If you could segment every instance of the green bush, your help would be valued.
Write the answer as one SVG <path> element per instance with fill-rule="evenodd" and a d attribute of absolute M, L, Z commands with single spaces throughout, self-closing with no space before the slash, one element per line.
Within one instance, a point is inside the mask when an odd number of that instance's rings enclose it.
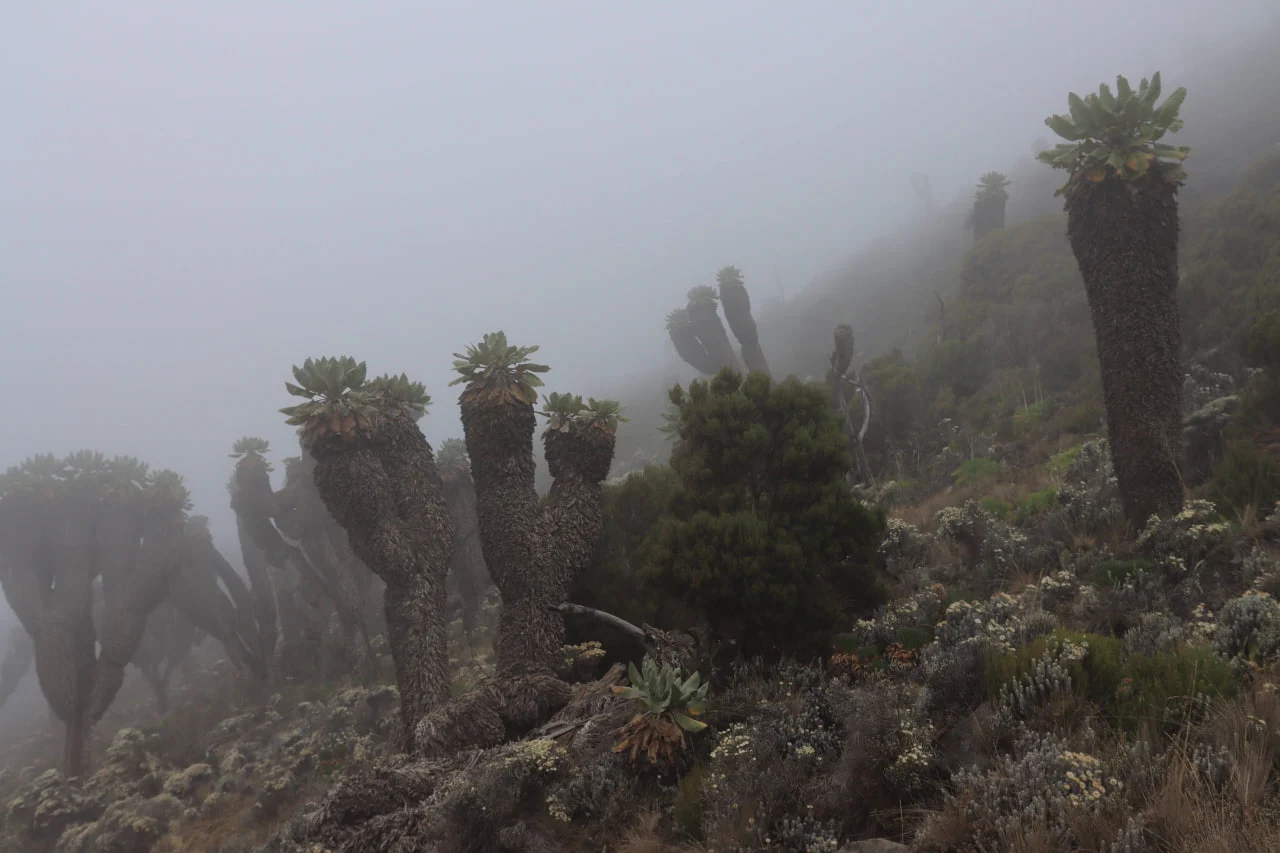
<path fill-rule="evenodd" d="M 1145 559 L 1135 560 L 1103 560 L 1095 565 L 1092 574 L 1092 580 L 1094 585 L 1100 588 L 1114 588 L 1120 586 L 1131 577 L 1141 572 L 1148 572 L 1154 570 L 1154 562 Z"/>
<path fill-rule="evenodd" d="M 1056 504 L 1058 493 L 1057 489 L 1050 488 L 1032 493 L 1020 501 L 1018 507 L 1019 518 L 1024 521 L 1046 513 Z"/>
<path fill-rule="evenodd" d="M 965 461 L 953 474 L 953 479 L 957 485 L 967 485 L 978 484 L 996 479 L 1000 473 L 1000 463 L 994 459 L 985 457 L 980 457 Z"/>
<path fill-rule="evenodd" d="M 994 516 L 1001 519 L 1008 519 L 1013 515 L 1015 510 L 1013 504 L 1006 500 L 995 498 L 984 498 L 978 503 L 988 512 Z"/>
<path fill-rule="evenodd" d="M 692 381 L 687 391 L 676 385 L 670 396 L 678 411 L 678 436 L 670 462 L 682 486 L 646 542 L 649 558 L 643 570 L 647 581 L 659 593 L 682 598 L 719 637 L 735 639 L 745 655 L 825 655 L 835 634 L 856 612 L 871 609 L 885 597 L 874 570 L 874 554 L 884 530 L 884 511 L 868 509 L 854 500 L 844 479 L 850 463 L 843 427 L 830 409 L 828 389 L 792 378 L 776 383 L 758 372 L 745 378 L 727 369 L 710 381 Z"/>
<path fill-rule="evenodd" d="M 1003 685 L 1027 675 L 1053 642 L 1088 643 L 1089 652 L 1083 659 L 1068 666 L 1073 692 L 1093 704 L 1115 728 L 1133 734 L 1173 734 L 1181 727 L 1195 697 L 1202 695 L 1212 700 L 1232 696 L 1237 688 L 1232 666 L 1206 646 L 1186 646 L 1174 653 L 1152 656 L 1127 654 L 1121 641 L 1113 637 L 1060 630 L 1025 645 L 1012 652 L 989 655 L 987 666 L 988 695 L 997 697 Z"/>
<path fill-rule="evenodd" d="M 1050 413 L 1050 405 L 1046 400 L 1019 408 L 1012 414 L 1014 437 L 1023 437 L 1047 420 Z"/>
<path fill-rule="evenodd" d="M 1229 441 L 1224 459 L 1215 468 L 1208 486 L 1209 495 L 1222 511 L 1242 514 L 1247 507 L 1268 509 L 1274 506 L 1280 497 L 1280 466 L 1275 459 L 1260 450 L 1250 439 L 1241 438 Z"/>

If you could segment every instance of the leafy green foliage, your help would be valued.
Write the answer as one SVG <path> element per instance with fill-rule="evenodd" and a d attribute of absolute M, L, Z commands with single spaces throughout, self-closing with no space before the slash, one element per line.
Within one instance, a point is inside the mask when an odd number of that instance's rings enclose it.
<path fill-rule="evenodd" d="M 604 516 L 601 535 L 595 554 L 584 570 L 575 580 L 568 599 L 574 602 L 613 613 L 637 625 L 645 622 L 669 628 L 690 627 L 690 621 L 681 609 L 677 598 L 645 586 L 642 581 L 642 568 L 646 562 L 645 540 L 680 488 L 680 480 L 668 465 L 650 465 L 621 479 L 604 485 Z"/>
<path fill-rule="evenodd" d="M 1229 442 L 1223 459 L 1215 468 L 1208 486 L 1209 494 L 1220 510 L 1242 515 L 1249 506 L 1267 513 L 1280 499 L 1280 466 L 1275 459 L 1263 451 L 1249 438 L 1238 438 Z"/>
<path fill-rule="evenodd" d="M 391 375 L 382 375 L 371 380 L 363 387 L 369 394 L 400 405 L 419 418 L 424 415 L 431 401 L 423 383 L 411 380 L 403 373 L 397 376 Z"/>
<path fill-rule="evenodd" d="M 719 297 L 716 289 L 705 285 L 693 287 L 688 293 L 689 304 L 694 305 L 718 305 Z"/>
<path fill-rule="evenodd" d="M 293 373 L 298 384 L 286 382 L 286 388 L 292 396 L 303 398 L 306 402 L 279 410 L 286 415 L 288 425 L 302 427 L 304 442 L 311 443 L 327 434 L 336 434 L 350 440 L 358 428 L 368 428 L 374 415 L 369 396 L 358 393 L 366 382 L 367 367 L 364 362 L 357 362 L 349 356 L 316 358 L 309 358 L 300 366 L 293 366 Z"/>
<path fill-rule="evenodd" d="M 586 406 L 581 395 L 554 392 L 544 397 L 544 407 L 540 414 L 547 416 L 574 417 L 584 410 Z"/>
<path fill-rule="evenodd" d="M 677 752 L 683 746 L 685 733 L 695 733 L 706 728 L 706 724 L 693 718 L 703 711 L 709 684 L 702 683 L 698 672 L 682 679 L 680 672 L 668 664 L 659 666 L 646 655 L 639 670 L 633 663 L 628 663 L 630 686 L 614 687 L 615 693 L 636 703 L 640 711 L 617 733 L 621 736 L 613 752 L 629 752 L 632 760 L 644 754 L 653 764 L 674 764 Z"/>
<path fill-rule="evenodd" d="M 192 507 L 189 490 L 185 487 L 184 478 L 172 470 L 160 469 L 150 473 L 145 487 L 148 496 L 160 503 L 177 507 L 185 511 Z"/>
<path fill-rule="evenodd" d="M 985 457 L 980 457 L 967 460 L 958 467 L 953 475 L 956 484 L 961 486 L 978 484 L 996 479 L 1000 473 L 1000 465 L 997 460 Z"/>
<path fill-rule="evenodd" d="M 436 455 L 436 462 L 439 472 L 444 476 L 468 472 L 470 468 L 470 462 L 464 439 L 451 438 L 443 441 L 440 446 Z"/>
<path fill-rule="evenodd" d="M 1087 644 L 1088 652 L 1083 659 L 1068 665 L 1073 692 L 1095 705 L 1114 726 L 1132 734 L 1152 732 L 1174 733 L 1185 719 L 1190 704 L 1198 694 L 1217 699 L 1234 695 L 1236 687 L 1232 666 L 1206 646 L 1186 646 L 1173 653 L 1153 656 L 1126 653 L 1123 643 L 1117 638 L 1059 630 L 1008 653 L 995 653 L 988 658 L 987 677 L 989 695 L 996 696 L 1002 686 L 1029 673 L 1051 644 L 1066 641 L 1076 644 Z"/>
<path fill-rule="evenodd" d="M 681 410 L 677 442 L 670 463 L 682 485 L 646 543 L 650 559 L 644 570 L 648 581 L 659 591 L 688 603 L 719 636 L 735 638 L 746 654 L 822 654 L 854 608 L 875 605 L 880 595 L 870 563 L 883 527 L 883 515 L 854 501 L 844 478 L 850 463 L 840 422 L 830 410 L 827 388 L 790 379 L 776 384 L 760 373 L 746 377 L 726 369 L 709 382 L 699 381 L 671 390 L 671 401 Z"/>
<path fill-rule="evenodd" d="M 519 347 L 509 344 L 502 330 L 485 335 L 481 343 L 468 346 L 465 353 L 455 353 L 454 370 L 460 375 L 449 384 L 454 385 L 463 383 L 499 393 L 511 393 L 532 406 L 537 400 L 535 388 L 544 385 L 538 374 L 550 371 L 548 366 L 531 362 L 527 358 L 539 350 L 538 346 Z"/>
<path fill-rule="evenodd" d="M 706 724 L 693 718 L 704 710 L 709 684 L 702 683 L 699 673 L 695 672 L 687 678 L 682 679 L 678 670 L 666 663 L 660 666 L 651 658 L 646 655 L 639 670 L 633 662 L 628 664 L 629 686 L 615 688 L 616 692 L 623 698 L 635 701 L 645 714 L 656 716 L 667 715 L 685 732 L 697 732 L 706 728 Z"/>
<path fill-rule="evenodd" d="M 299 426 L 304 444 L 312 444 L 330 434 L 348 441 L 353 440 L 358 431 L 372 429 L 380 416 L 393 406 L 417 419 L 424 414 L 430 399 L 422 383 L 411 381 L 404 373 L 398 376 L 384 375 L 368 381 L 366 362 L 357 362 L 349 356 L 306 359 L 302 367 L 294 366 L 293 371 L 297 384 L 286 382 L 286 388 L 291 394 L 307 401 L 281 410 L 290 425 Z"/>
<path fill-rule="evenodd" d="M 722 286 L 736 284 L 741 284 L 743 280 L 742 271 L 738 268 L 734 266 L 726 266 L 717 271 L 717 285 Z"/>
<path fill-rule="evenodd" d="M 1094 567 L 1092 573 L 1092 580 L 1094 585 L 1101 588 L 1114 588 L 1122 586 L 1127 580 L 1140 573 L 1153 571 L 1155 567 L 1153 562 L 1146 559 L 1124 560 L 1116 560 L 1112 559 L 1099 561 Z"/>
<path fill-rule="evenodd" d="M 0 497 L 27 495 L 57 496 L 74 487 L 80 494 L 138 497 L 152 483 L 147 464 L 132 456 L 117 456 L 110 459 L 95 451 L 81 450 L 60 458 L 52 454 L 39 454 L 9 468 L 0 478 Z"/>
<path fill-rule="evenodd" d="M 1081 98 L 1073 92 L 1068 95 L 1070 115 L 1053 115 L 1044 120 L 1047 126 L 1067 141 L 1039 154 L 1039 160 L 1054 167 L 1070 170 L 1072 177 L 1059 193 L 1081 182 L 1099 182 L 1111 174 L 1128 181 L 1148 175 L 1179 183 L 1186 177 L 1182 164 L 1190 152 L 1190 148 L 1158 142 L 1167 134 L 1176 132 L 1183 126 L 1178 114 L 1186 95 L 1186 88 L 1179 87 L 1163 103 L 1156 105 L 1162 89 L 1158 71 L 1148 80 L 1144 78 L 1135 92 L 1123 76 L 1117 76 L 1117 90 L 1114 94 L 1104 82 L 1097 93 Z"/>
<path fill-rule="evenodd" d="M 1010 179 L 1003 173 L 996 171 L 992 171 L 982 175 L 974 195 L 974 201 L 983 201 L 994 198 L 1007 198 L 1007 188 L 1011 183 Z"/>
<path fill-rule="evenodd" d="M 233 445 L 232 453 L 228 455 L 232 458 L 239 459 L 251 454 L 261 456 L 265 456 L 269 451 L 269 442 L 263 439 L 255 437 L 243 437 L 235 441 Z"/>

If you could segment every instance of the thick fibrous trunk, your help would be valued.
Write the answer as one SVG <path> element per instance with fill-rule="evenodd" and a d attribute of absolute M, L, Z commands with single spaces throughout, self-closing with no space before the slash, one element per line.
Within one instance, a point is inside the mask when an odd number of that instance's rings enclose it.
<path fill-rule="evenodd" d="M 1005 213 L 1006 209 L 1007 197 L 999 194 L 976 200 L 972 209 L 972 224 L 975 242 L 979 241 L 988 234 L 1004 228 L 1006 219 Z"/>
<path fill-rule="evenodd" d="M 253 612 L 258 626 L 259 654 L 265 662 L 272 661 L 279 638 L 279 629 L 275 591 L 270 579 L 269 566 L 266 555 L 253 541 L 246 521 L 237 512 L 236 517 L 238 539 L 241 547 L 242 561 L 249 579 L 253 598 Z"/>
<path fill-rule="evenodd" d="M 378 431 L 351 444 L 333 436 L 311 448 L 316 460 L 314 480 L 317 491 L 336 522 L 346 530 L 353 553 L 388 584 L 385 599 L 388 636 L 401 693 L 401 710 L 406 747 L 412 748 L 412 732 L 418 720 L 448 696 L 450 686 L 445 626 L 445 581 L 451 557 L 453 528 L 430 447 L 410 414 L 392 411 L 379 418 Z"/>
<path fill-rule="evenodd" d="M 34 656 L 34 649 L 26 632 L 21 626 L 16 626 L 10 633 L 10 645 L 0 666 L 0 707 L 2 707 L 17 689 L 18 685 L 31 667 Z"/>
<path fill-rule="evenodd" d="M 207 534 L 201 531 L 192 531 L 182 537 L 182 566 L 170 589 L 170 599 L 180 615 L 222 644 L 233 664 L 240 669 L 247 669 L 259 678 L 265 679 L 267 675 L 265 664 L 236 629 L 240 621 L 232 603 L 218 587 L 216 571 L 209 564 Z"/>
<path fill-rule="evenodd" d="M 1095 332 L 1113 462 L 1128 524 L 1137 529 L 1153 514 L 1169 515 L 1182 507 L 1183 489 L 1180 475 L 1182 398 L 1181 339 L 1176 289 L 1178 281 L 1177 250 L 1179 227 L 1175 185 L 1156 176 L 1127 182 L 1110 175 L 1101 182 L 1079 185 L 1067 199 L 1068 236 L 1086 286 Z"/>
<path fill-rule="evenodd" d="M 167 595 L 180 568 L 182 559 L 181 544 L 184 520 L 180 508 L 144 509 L 141 529 L 142 543 L 136 550 L 132 570 L 122 576 L 112 577 L 103 563 L 104 620 L 99 633 L 100 650 L 89 708 L 89 722 L 96 723 L 106 711 L 123 682 L 124 671 L 142 639 L 149 614 Z"/>
<path fill-rule="evenodd" d="M 695 331 L 704 348 L 717 365 L 714 374 L 726 366 L 739 371 L 740 364 L 720 317 L 714 300 L 705 302 L 690 302 L 686 310 Z"/>
<path fill-rule="evenodd" d="M 574 423 L 549 428 L 545 434 L 546 456 L 554 482 L 545 506 L 540 506 L 535 489 L 532 438 L 535 424 L 532 406 L 513 400 L 495 404 L 463 393 L 462 406 L 463 421 L 477 497 L 477 514 L 485 559 L 503 602 L 497 642 L 497 665 L 499 679 L 527 675 L 553 675 L 557 670 L 564 634 L 563 616 L 554 607 L 565 600 L 569 584 L 587 562 L 599 538 L 603 506 L 602 482 L 612 461 L 613 433 L 604 427 Z"/>
<path fill-rule="evenodd" d="M 759 341 L 758 331 L 752 314 L 749 294 L 741 281 L 722 281 L 719 288 L 720 302 L 724 309 L 725 317 L 734 335 L 741 347 L 742 357 L 748 371 L 769 374 L 769 368 Z"/>
<path fill-rule="evenodd" d="M 454 548 L 451 566 L 451 571 L 461 604 L 461 618 L 464 629 L 469 635 L 476 628 L 484 592 L 490 581 L 485 564 L 476 513 L 476 493 L 469 474 L 459 472 L 445 481 L 445 496 L 454 524 Z"/>
<path fill-rule="evenodd" d="M 670 322 L 668 326 L 669 335 L 681 359 L 702 373 L 708 375 L 715 375 L 719 369 L 718 361 L 703 347 L 691 320 L 687 319 Z"/>

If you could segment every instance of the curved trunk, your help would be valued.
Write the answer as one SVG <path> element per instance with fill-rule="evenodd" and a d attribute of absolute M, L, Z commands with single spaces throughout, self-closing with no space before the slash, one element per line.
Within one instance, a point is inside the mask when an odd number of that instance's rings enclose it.
<path fill-rule="evenodd" d="M 719 287 L 719 293 L 725 316 L 732 332 L 739 342 L 743 360 L 748 371 L 770 374 L 769 368 L 759 341 L 758 330 L 752 314 L 749 294 L 741 281 L 723 281 Z"/>
<path fill-rule="evenodd" d="M 1182 509 L 1183 487 L 1180 474 L 1183 377 L 1180 358 L 1181 338 L 1176 289 L 1178 282 L 1177 250 L 1179 226 L 1175 185 L 1151 176 L 1129 183 L 1110 176 L 1096 184 L 1079 184 L 1066 203 L 1069 239 L 1083 278 L 1093 320 L 1113 461 L 1127 521 L 1136 530 L 1153 514 L 1168 516 Z"/>
<path fill-rule="evenodd" d="M 279 637 L 277 610 L 275 592 L 271 583 L 266 555 L 253 541 L 244 518 L 237 512 L 236 517 L 237 533 L 241 548 L 242 559 L 248 576 L 253 598 L 253 611 L 258 626 L 259 652 L 264 661 L 272 660 Z"/>
<path fill-rule="evenodd" d="M 719 368 L 716 360 L 706 351 L 698 337 L 692 323 L 670 324 L 668 330 L 670 338 L 682 360 L 702 373 L 708 375 L 715 375 Z"/>
<path fill-rule="evenodd" d="M 237 631 L 248 646 L 256 651 L 263 647 L 256 613 L 257 602 L 245 582 L 226 559 L 218 550 L 210 538 L 206 540 L 202 549 L 202 558 L 221 581 L 234 607 Z"/>
<path fill-rule="evenodd" d="M 30 639 L 23 628 L 19 626 L 10 631 L 10 645 L 0 666 L 0 708 L 4 705 L 16 690 L 22 679 L 30 669 L 34 658 L 34 649 Z"/>
<path fill-rule="evenodd" d="M 61 502 L 50 540 L 50 566 L 53 570 L 53 586 L 47 595 L 48 605 L 42 625 L 33 636 L 36 668 L 43 692 L 55 713 L 66 725 L 63 773 L 69 778 L 80 775 L 84 769 L 84 751 L 88 728 L 88 702 L 95 669 L 95 639 L 92 613 L 93 565 L 95 507 L 88 501 L 73 497 Z"/>
<path fill-rule="evenodd" d="M 470 477 L 464 473 L 453 476 L 446 484 L 445 497 L 454 525 L 454 550 L 451 565 L 451 571 L 461 604 L 461 617 L 464 629 L 470 635 L 477 626 L 484 593 L 489 581 L 479 534 L 475 489 Z"/>
<path fill-rule="evenodd" d="M 381 416 L 377 433 L 350 445 L 335 438 L 311 448 L 316 461 L 313 483 L 335 521 L 346 531 L 353 553 L 386 582 L 385 606 L 389 641 L 401 692 L 401 712 L 406 748 L 411 748 L 413 728 L 421 717 L 449 696 L 450 685 L 445 624 L 445 579 L 451 559 L 453 528 L 430 446 L 410 415 L 394 411 Z"/>
<path fill-rule="evenodd" d="M 724 366 L 740 371 L 740 364 L 720 318 L 715 302 L 692 302 L 687 306 L 688 315 L 695 331 L 704 348 L 717 365 L 712 374 L 718 373 Z"/>
<path fill-rule="evenodd" d="M 348 565 L 346 565 L 328 537 L 321 535 L 308 537 L 302 541 L 302 548 L 309 562 L 324 579 L 324 589 L 334 606 L 342 635 L 343 650 L 348 670 L 366 682 L 373 676 L 372 662 L 367 629 L 364 622 L 364 598 Z"/>
<path fill-rule="evenodd" d="M 216 575 L 210 570 L 202 559 L 203 546 L 191 533 L 183 537 L 184 559 L 170 592 L 170 599 L 178 613 L 192 624 L 222 644 L 229 658 L 238 669 L 251 671 L 260 678 L 266 678 L 266 671 L 263 663 L 242 640 L 235 627 L 234 607 L 218 587 Z"/>
<path fill-rule="evenodd" d="M 135 552 L 133 564 L 126 576 L 112 576 L 103 563 L 104 620 L 98 635 L 101 649 L 95 672 L 91 699 L 88 710 L 90 723 L 96 723 L 107 710 L 123 682 L 124 671 L 142 640 L 150 614 L 167 595 L 180 568 L 182 559 L 181 540 L 184 520 L 180 509 L 146 511 L 141 526 L 142 543 Z M 99 548 L 101 554 L 103 530 L 99 528 Z"/>

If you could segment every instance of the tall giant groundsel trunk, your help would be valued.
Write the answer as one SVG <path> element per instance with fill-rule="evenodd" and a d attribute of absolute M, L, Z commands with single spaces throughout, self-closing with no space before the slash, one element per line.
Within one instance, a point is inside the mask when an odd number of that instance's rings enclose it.
<path fill-rule="evenodd" d="M 1007 196 L 1003 194 L 993 194 L 975 201 L 971 215 L 975 242 L 981 241 L 986 235 L 1005 228 Z"/>
<path fill-rule="evenodd" d="M 469 634 L 476 629 L 484 593 L 490 579 L 485 562 L 477 518 L 477 498 L 471 475 L 465 471 L 453 474 L 445 480 L 445 496 L 454 524 L 454 549 L 450 571 L 459 598 L 463 628 Z"/>
<path fill-rule="evenodd" d="M 740 369 L 740 364 L 718 312 L 715 298 L 691 297 L 686 309 L 691 323 L 706 352 L 713 358 L 717 366 L 716 371 L 725 367 L 729 367 L 736 370 Z"/>
<path fill-rule="evenodd" d="M 1127 519 L 1139 526 L 1153 514 L 1168 515 L 1182 508 L 1183 488 L 1180 473 L 1183 374 L 1180 361 L 1181 335 L 1176 289 L 1178 281 L 1177 251 L 1179 226 L 1175 184 L 1156 178 L 1125 182 L 1111 176 L 1097 183 L 1083 184 L 1067 199 L 1068 235 L 1085 283 L 1095 331 L 1113 461 Z"/>
<path fill-rule="evenodd" d="M 132 571 L 122 577 L 114 578 L 103 569 L 103 587 L 105 616 L 99 638 L 101 647 L 89 710 L 90 720 L 95 723 L 100 720 L 123 683 L 124 671 L 142 639 L 149 614 L 167 596 L 180 568 L 182 556 L 181 541 L 185 519 L 181 508 L 171 504 L 144 507 L 141 527 L 142 541 L 135 554 Z"/>
<path fill-rule="evenodd" d="M 453 529 L 431 449 L 410 414 L 389 408 L 377 417 L 377 426 L 351 442 L 333 435 L 311 446 L 316 462 L 314 484 L 336 522 L 346 530 L 353 552 L 386 582 L 385 602 L 388 636 L 401 694 L 401 712 L 406 744 L 411 745 L 413 729 L 420 718 L 448 697 L 450 685 L 444 620 L 446 575 L 450 564 Z"/>
<path fill-rule="evenodd" d="M 758 330 L 752 314 L 750 298 L 741 277 L 741 273 L 735 268 L 729 267 L 722 270 L 718 276 L 720 302 L 723 307 L 726 319 L 735 337 L 739 342 L 744 362 L 748 371 L 770 374 L 769 368 L 759 340 Z"/>
<path fill-rule="evenodd" d="M 237 512 L 236 517 L 237 534 L 243 562 L 253 595 L 253 610 L 258 628 L 259 646 L 258 653 L 264 662 L 270 664 L 274 659 L 280 631 L 275 589 L 271 581 L 268 561 L 266 555 L 252 540 L 247 521 Z"/>
<path fill-rule="evenodd" d="M 557 632 L 554 622 L 536 611 L 549 601 L 545 580 L 540 575 L 539 555 L 548 550 L 535 483 L 533 442 L 536 420 L 532 404 L 513 397 L 492 401 L 468 388 L 461 397 L 461 411 L 476 496 L 476 510 L 484 559 L 502 600 L 497 647 L 499 679 L 532 672 L 551 673 L 559 646 L 550 649 Z"/>

